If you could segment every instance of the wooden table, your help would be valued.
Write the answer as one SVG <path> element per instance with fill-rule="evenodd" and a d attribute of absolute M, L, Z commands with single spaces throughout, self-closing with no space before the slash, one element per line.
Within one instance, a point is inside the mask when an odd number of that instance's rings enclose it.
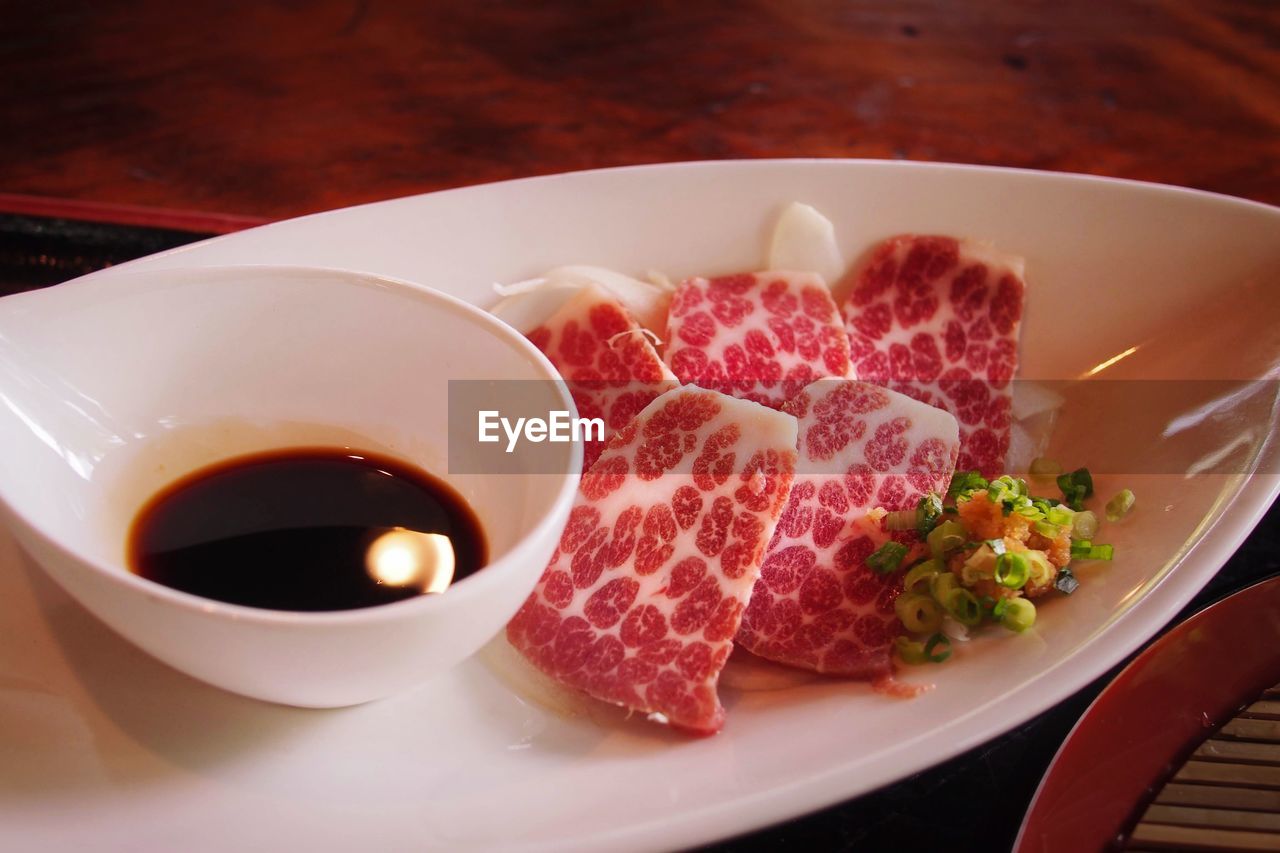
<path fill-rule="evenodd" d="M 873 2 L 470 2 L 293 0 L 212 4 L 159 2 L 34 4 L 0 0 L 0 211 L 116 222 L 99 226 L 9 216 L 0 223 L 0 257 L 23 275 L 13 288 L 41 284 L 207 233 L 339 206 L 485 181 L 592 167 L 688 159 L 788 156 L 906 158 L 1066 170 L 1167 182 L 1280 204 L 1280 4 L 1184 0 L 1139 3 L 880 0 Z M 1008 848 L 1032 792 L 1062 738 L 1105 681 L 1104 677 L 1037 719 L 938 767 L 833 809 L 727 843 L 725 851 L 844 849 L 985 851 Z M 1280 569 L 1280 508 L 1275 508 L 1238 554 L 1183 614 Z M 159 223 L 191 233 L 131 227 Z"/>
<path fill-rule="evenodd" d="M 1280 13 L 1274 0 L 1209 0 L 1024 2 L 927 0 L 694 2 L 424 2 L 420 0 L 316 0 L 312 2 L 171 3 L 166 0 L 34 4 L 0 0 L 0 127 L 0 193 L 276 218 L 458 185 L 590 167 L 689 159 L 790 156 L 898 158 L 1020 166 L 1154 180 L 1280 203 Z"/>

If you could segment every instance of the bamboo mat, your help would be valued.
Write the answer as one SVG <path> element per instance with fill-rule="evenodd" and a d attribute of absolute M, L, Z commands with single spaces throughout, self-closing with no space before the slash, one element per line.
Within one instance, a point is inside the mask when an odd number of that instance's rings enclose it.
<path fill-rule="evenodd" d="M 1127 851 L 1280 851 L 1280 684 L 1267 691 L 1196 749 L 1149 806 L 1129 838 Z"/>

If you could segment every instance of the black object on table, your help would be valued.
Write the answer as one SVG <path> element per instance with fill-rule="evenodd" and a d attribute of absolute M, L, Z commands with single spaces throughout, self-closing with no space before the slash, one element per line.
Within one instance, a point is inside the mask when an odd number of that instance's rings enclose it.
<path fill-rule="evenodd" d="M 719 853 L 802 850 L 913 851 L 946 851 L 950 853 L 987 853 L 1011 849 L 1032 796 L 1061 743 L 1091 702 L 1140 649 L 1121 664 L 1038 717 L 989 742 L 948 761 L 889 786 L 825 810 L 702 849 Z M 214 236 L 166 229 L 0 214 L 0 294 L 14 293 L 60 282 L 106 266 Z M 1218 574 L 1160 633 L 1227 595 L 1280 573 L 1280 506 L 1277 502 Z M 858 738 L 857 729 L 851 723 L 850 740 Z"/>
<path fill-rule="evenodd" d="M 59 283 L 102 268 L 207 238 L 214 235 L 164 229 L 0 213 L 0 296 Z"/>

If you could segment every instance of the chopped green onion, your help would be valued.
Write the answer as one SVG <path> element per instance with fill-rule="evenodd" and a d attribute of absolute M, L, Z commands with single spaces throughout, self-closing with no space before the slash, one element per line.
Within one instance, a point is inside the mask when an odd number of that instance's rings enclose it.
<path fill-rule="evenodd" d="M 1114 548 L 1109 544 L 1103 544 L 1095 545 L 1089 540 L 1072 541 L 1071 550 L 1072 559 L 1113 560 Z"/>
<path fill-rule="evenodd" d="M 904 663 L 911 665 L 919 665 L 929 662 L 924 650 L 924 643 L 913 641 L 904 636 L 898 636 L 894 643 L 896 652 Z"/>
<path fill-rule="evenodd" d="M 964 564 L 976 564 L 986 562 L 988 570 L 993 568 L 995 559 L 997 555 L 994 549 L 1003 546 L 1003 540 L 968 541 L 965 548 L 972 549 L 964 558 Z"/>
<path fill-rule="evenodd" d="M 959 471 L 954 474 L 947 492 L 947 498 L 954 499 L 962 496 L 966 496 L 971 492 L 987 488 L 989 482 L 976 470 Z"/>
<path fill-rule="evenodd" d="M 1083 501 L 1093 495 L 1093 481 L 1090 473 L 1087 468 L 1079 468 L 1072 472 L 1060 475 L 1056 479 L 1057 484 L 1062 492 L 1066 503 L 1074 510 L 1079 511 L 1083 509 Z"/>
<path fill-rule="evenodd" d="M 907 546 L 894 541 L 888 541 L 867 558 L 866 563 L 872 570 L 879 574 L 888 574 L 897 570 L 909 551 Z"/>
<path fill-rule="evenodd" d="M 1098 522 L 1096 514 L 1091 511 L 1086 510 L 1075 513 L 1072 522 L 1072 538 L 1078 540 L 1090 540 L 1096 535 L 1098 528 Z"/>
<path fill-rule="evenodd" d="M 1032 602 L 1024 598 L 1010 598 L 1000 620 L 1001 624 L 1008 629 L 1016 633 L 1020 633 L 1028 629 L 1034 624 L 1036 617 L 1036 608 Z"/>
<path fill-rule="evenodd" d="M 964 527 L 959 522 L 948 520 L 939 524 L 927 535 L 926 540 L 933 556 L 940 557 L 964 544 L 968 537 Z"/>
<path fill-rule="evenodd" d="M 991 616 L 994 621 L 1000 621 L 1007 610 L 1009 599 L 1003 597 L 994 603 L 991 609 Z"/>
<path fill-rule="evenodd" d="M 1001 503 L 1008 495 L 1009 490 L 1007 484 L 998 479 L 989 482 L 986 489 L 987 496 L 992 502 Z"/>
<path fill-rule="evenodd" d="M 997 488 L 994 482 L 987 489 L 987 499 L 1000 507 L 1001 514 L 1008 515 L 1013 511 L 1018 501 L 1018 496 L 1001 487 Z"/>
<path fill-rule="evenodd" d="M 989 500 L 1001 506 L 1003 515 L 1007 516 L 1016 513 L 1032 521 L 1044 519 L 1054 504 L 1051 499 L 1030 496 L 1026 481 L 1005 475 L 990 481 L 985 492 Z"/>
<path fill-rule="evenodd" d="M 1077 511 L 1083 510 L 1084 505 L 1084 497 L 1083 490 L 1078 487 L 1073 486 L 1064 491 L 1065 500 L 1069 507 Z"/>
<path fill-rule="evenodd" d="M 962 587 L 956 587 L 949 592 L 943 605 L 949 614 L 963 625 L 972 627 L 980 623 L 982 616 L 981 606 L 973 593 Z"/>
<path fill-rule="evenodd" d="M 1056 539 L 1062 529 L 1057 525 L 1050 522 L 1041 520 L 1034 522 L 1033 529 L 1036 533 L 1048 539 Z"/>
<path fill-rule="evenodd" d="M 887 513 L 884 518 L 884 528 L 890 531 L 901 532 L 915 529 L 916 524 L 917 514 L 915 510 L 895 510 Z"/>
<path fill-rule="evenodd" d="M 977 549 L 964 560 L 961 567 L 961 579 L 964 585 L 973 585 L 981 581 L 992 577 L 997 557 L 986 543 L 979 545 Z"/>
<path fill-rule="evenodd" d="M 1031 462 L 1029 469 L 1030 476 L 1039 480 L 1053 480 L 1062 473 L 1063 469 L 1060 463 L 1054 460 L 1042 457 L 1038 457 Z"/>
<path fill-rule="evenodd" d="M 929 594 L 940 604 L 945 605 L 949 593 L 959 587 L 955 576 L 951 571 L 938 573 L 929 579 Z"/>
<path fill-rule="evenodd" d="M 987 545 L 996 556 L 1003 555 L 1006 551 L 1005 543 L 1003 539 L 991 539 L 989 540 L 984 540 L 983 544 Z"/>
<path fill-rule="evenodd" d="M 1030 565 L 1030 573 L 1027 584 L 1035 588 L 1046 586 L 1054 579 L 1056 570 L 1044 552 L 1037 550 L 1029 550 L 1023 553 Z"/>
<path fill-rule="evenodd" d="M 1127 488 L 1122 490 L 1107 502 L 1105 509 L 1107 521 L 1116 522 L 1123 518 L 1128 513 L 1135 503 L 1135 497 L 1133 492 Z"/>
<path fill-rule="evenodd" d="M 920 498 L 914 510 L 900 510 L 889 512 L 885 517 L 885 528 L 892 531 L 902 531 L 915 530 L 924 538 L 938 525 L 944 511 L 941 498 L 936 494 L 930 493 Z"/>
<path fill-rule="evenodd" d="M 934 633 L 926 642 L 924 646 L 924 651 L 928 660 L 934 663 L 940 663 L 946 660 L 950 655 L 950 641 L 945 634 L 939 633 Z M 939 653 L 935 651 L 939 645 L 946 647 L 947 650 Z"/>
<path fill-rule="evenodd" d="M 922 537 L 926 537 L 940 522 L 943 511 L 942 498 L 934 493 L 929 493 L 921 497 L 917 505 L 915 529 Z"/>
<path fill-rule="evenodd" d="M 1094 485 L 1091 474 L 1087 468 L 1081 467 L 1070 473 L 1071 480 L 1076 486 L 1085 488 L 1084 497 L 1088 498 L 1093 495 Z"/>
<path fill-rule="evenodd" d="M 1051 523 L 1060 526 L 1066 526 L 1073 525 L 1074 521 L 1075 512 L 1066 507 L 1059 505 L 1048 508 L 1046 512 L 1046 519 Z"/>
<path fill-rule="evenodd" d="M 906 663 L 912 665 L 919 665 L 927 663 L 943 663 L 951 654 L 949 650 L 950 642 L 942 633 L 935 633 L 926 642 L 913 641 L 904 636 L 900 636 L 895 639 L 895 648 L 900 658 Z M 935 650 L 941 645 L 948 648 L 940 652 Z"/>
<path fill-rule="evenodd" d="M 1032 505 L 1038 509 L 1043 517 L 1047 518 L 1050 512 L 1056 504 L 1052 499 L 1035 496 L 1030 498 Z"/>
<path fill-rule="evenodd" d="M 911 593 L 907 593 L 898 597 L 895 602 L 895 611 L 905 628 L 912 633 L 924 633 L 935 632 L 941 627 L 943 615 L 938 603 L 927 595 Z"/>
<path fill-rule="evenodd" d="M 1071 594 L 1079 587 L 1079 583 L 1069 568 L 1065 567 L 1059 569 L 1056 577 L 1054 583 L 1055 588 L 1060 592 L 1067 595 Z"/>
<path fill-rule="evenodd" d="M 1004 475 L 991 482 L 990 486 L 995 488 L 999 491 L 1018 497 L 1028 497 L 1028 489 L 1024 480 L 1007 475 Z"/>
<path fill-rule="evenodd" d="M 997 558 L 994 573 L 994 580 L 1004 586 L 1011 589 L 1021 589 L 1026 583 L 1029 577 L 1031 567 L 1027 557 L 1020 553 L 1012 552 L 1002 554 Z"/>
<path fill-rule="evenodd" d="M 919 562 L 908 570 L 903 582 L 904 593 L 915 592 L 917 587 L 923 585 L 927 588 L 928 581 L 935 575 L 943 571 L 944 567 L 940 560 L 930 559 Z"/>

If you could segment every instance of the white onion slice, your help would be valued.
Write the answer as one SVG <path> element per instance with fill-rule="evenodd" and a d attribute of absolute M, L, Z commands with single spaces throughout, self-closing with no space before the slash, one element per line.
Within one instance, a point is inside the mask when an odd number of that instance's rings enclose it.
<path fill-rule="evenodd" d="M 665 336 L 668 308 L 671 295 L 669 291 L 649 282 L 640 280 L 606 268 L 582 265 L 556 267 L 544 276 L 553 281 L 570 281 L 582 286 L 588 283 L 596 283 L 611 293 L 638 323 L 660 337 Z"/>
<path fill-rule="evenodd" d="M 675 283 L 664 273 L 658 270 L 648 270 L 646 273 L 646 280 L 653 285 L 664 291 L 673 292 L 676 288 Z"/>
<path fill-rule="evenodd" d="M 1061 408 L 1065 401 L 1062 395 L 1044 385 L 1028 380 L 1014 380 L 1012 389 L 1011 414 L 1014 420 L 1023 421 L 1044 412 Z"/>
<path fill-rule="evenodd" d="M 1010 442 L 1004 465 L 1005 470 L 1013 472 L 1026 472 L 1029 468 L 1030 464 L 1039 454 L 1036 441 L 1020 423 L 1015 422 L 1010 425 Z"/>
<path fill-rule="evenodd" d="M 774 228 L 768 256 L 768 269 L 815 272 L 829 284 L 834 284 L 844 272 L 845 264 L 837 243 L 833 224 L 813 207 L 799 202 L 792 202 L 783 210 Z"/>
<path fill-rule="evenodd" d="M 489 312 L 521 332 L 526 334 L 545 322 L 577 292 L 577 287 L 548 282 L 545 278 L 529 281 L 542 281 L 540 285 L 533 287 L 525 287 L 525 283 L 509 286 L 520 289 L 504 298 L 489 308 Z"/>
<path fill-rule="evenodd" d="M 942 627 L 942 633 L 946 635 L 949 639 L 958 642 L 967 642 L 970 638 L 970 633 L 967 627 L 949 615 L 944 617 Z"/>
<path fill-rule="evenodd" d="M 492 286 L 494 291 L 500 296 L 505 297 L 514 296 L 542 289 L 548 286 L 547 279 L 542 276 L 506 285 L 495 282 Z"/>
<path fill-rule="evenodd" d="M 670 288 L 637 279 L 605 268 L 583 265 L 556 267 L 539 277 L 508 285 L 494 285 L 495 291 L 504 298 L 490 308 L 490 312 L 522 332 L 528 332 L 544 322 L 581 288 L 591 283 L 597 284 L 609 292 L 639 324 L 661 338 L 665 333 L 668 307 L 671 295 Z"/>
<path fill-rule="evenodd" d="M 982 263 L 991 268 L 1007 267 L 1020 279 L 1025 280 L 1025 258 L 996 248 L 990 241 L 984 239 L 964 238 L 961 241 L 964 247 L 964 252 L 970 263 Z"/>

